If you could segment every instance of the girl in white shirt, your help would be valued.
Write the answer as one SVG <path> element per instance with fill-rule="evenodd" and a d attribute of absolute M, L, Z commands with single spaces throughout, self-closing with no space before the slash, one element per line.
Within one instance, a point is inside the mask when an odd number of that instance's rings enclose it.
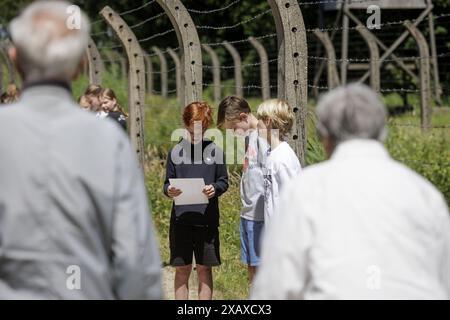
<path fill-rule="evenodd" d="M 281 100 L 274 99 L 263 102 L 258 108 L 257 113 L 259 131 L 261 136 L 267 140 L 270 146 L 266 163 L 264 170 L 264 181 L 265 197 L 264 220 L 266 224 L 270 222 L 271 217 L 276 214 L 279 206 L 279 198 L 284 186 L 293 178 L 297 176 L 301 170 L 301 165 L 295 153 L 285 140 L 292 128 L 294 117 L 293 111 L 287 102 Z"/>

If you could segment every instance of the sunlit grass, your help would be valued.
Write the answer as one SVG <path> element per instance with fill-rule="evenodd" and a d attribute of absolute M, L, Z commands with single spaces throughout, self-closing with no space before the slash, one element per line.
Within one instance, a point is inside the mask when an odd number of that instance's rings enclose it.
<path fill-rule="evenodd" d="M 154 220 L 158 234 L 163 262 L 169 263 L 169 241 L 168 237 L 171 201 L 163 195 L 162 189 L 165 173 L 165 163 L 168 151 L 176 142 L 171 141 L 171 134 L 174 129 L 181 127 L 181 115 L 182 107 L 174 96 L 166 99 L 159 96 L 153 95 L 147 97 L 145 109 L 145 141 L 147 148 L 146 183 Z M 450 129 L 435 129 L 424 135 L 418 127 L 401 126 L 389 125 L 389 136 L 386 142 L 386 146 L 394 158 L 403 162 L 424 176 L 432 182 L 445 194 L 447 200 L 450 204 L 450 145 Z M 214 299 L 246 299 L 248 295 L 247 269 L 240 261 L 239 220 L 240 204 L 239 183 L 241 166 L 235 165 L 230 167 L 230 189 L 220 198 L 221 222 L 220 233 L 222 265 L 214 269 L 215 291 Z M 325 160 L 324 151 L 315 133 L 314 101 L 310 101 L 308 108 L 308 142 L 307 165 Z M 391 118 L 389 122 L 420 125 L 419 119 L 418 98 L 411 95 L 410 100 L 415 106 L 413 113 L 409 113 Z M 116 91 L 122 105 L 127 106 L 127 87 L 125 81 L 115 79 L 110 75 L 106 75 L 105 83 Z M 433 114 L 432 124 L 436 126 L 443 125 L 450 125 L 450 112 L 448 108 Z M 73 89 L 75 97 L 81 94 L 87 84 L 85 76 L 74 84 Z M 390 106 L 402 104 L 399 96 L 390 95 L 385 97 L 385 101 Z M 258 98 L 249 98 L 249 103 L 254 111 L 262 100 Z M 212 93 L 208 89 L 204 94 L 216 113 L 217 107 L 211 100 Z"/>

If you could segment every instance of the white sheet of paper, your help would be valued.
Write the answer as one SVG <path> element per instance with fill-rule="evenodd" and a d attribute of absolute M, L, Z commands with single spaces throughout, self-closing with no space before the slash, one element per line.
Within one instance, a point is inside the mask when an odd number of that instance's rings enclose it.
<path fill-rule="evenodd" d="M 205 185 L 204 178 L 177 178 L 175 179 L 169 179 L 170 185 L 182 191 L 180 195 L 174 198 L 175 204 L 176 205 L 206 204 L 210 202 L 207 197 L 202 191 Z"/>

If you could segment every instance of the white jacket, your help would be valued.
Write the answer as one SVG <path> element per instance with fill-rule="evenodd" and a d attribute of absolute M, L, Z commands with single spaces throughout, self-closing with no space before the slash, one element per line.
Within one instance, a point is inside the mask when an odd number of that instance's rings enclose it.
<path fill-rule="evenodd" d="M 306 168 L 293 183 L 289 185 L 282 196 L 281 207 L 266 230 L 262 248 L 262 260 L 252 290 L 252 299 L 450 299 L 450 219 L 447 206 L 441 193 L 428 181 L 402 164 L 392 160 L 381 143 L 371 140 L 352 140 L 339 145 L 329 161 Z"/>

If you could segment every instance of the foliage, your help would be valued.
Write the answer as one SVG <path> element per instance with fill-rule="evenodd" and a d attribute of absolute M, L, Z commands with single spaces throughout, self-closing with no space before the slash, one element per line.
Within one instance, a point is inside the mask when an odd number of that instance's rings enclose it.
<path fill-rule="evenodd" d="M 392 124 L 388 127 L 390 133 L 386 145 L 389 151 L 394 158 L 404 163 L 431 181 L 445 196 L 450 205 L 450 133 L 440 129 L 427 135 L 423 135 L 419 128 L 399 127 Z M 239 184 L 240 166 L 232 166 L 229 171 L 231 183 L 228 192 L 223 195 L 220 200 L 221 220 L 220 234 L 221 240 L 221 252 L 223 264 L 214 270 L 215 288 L 215 298 L 232 299 L 246 299 L 248 295 L 248 287 L 246 267 L 240 262 L 239 223 Z M 168 138 L 172 128 L 166 121 L 174 116 L 173 108 L 176 108 L 176 102 L 172 99 L 165 103 L 161 97 L 154 97 L 149 100 L 159 104 L 148 107 L 152 117 L 159 120 L 154 122 L 154 127 L 147 131 L 151 136 L 147 135 L 151 142 L 152 146 L 149 150 L 149 164 L 147 168 L 147 186 L 153 210 L 153 215 L 160 239 L 160 243 L 163 259 L 167 264 L 169 257 L 168 239 L 169 221 L 171 202 L 162 193 L 165 168 L 165 158 L 167 154 L 167 149 L 170 145 Z M 308 143 L 308 165 L 322 161 L 325 157 L 323 150 L 311 128 Z M 441 125 L 450 123 L 450 112 L 436 113 L 433 120 L 433 125 Z M 409 115 L 404 115 L 391 120 L 396 123 L 413 123 L 418 125 L 417 116 Z M 250 102 L 253 107 L 257 106 L 257 101 Z"/>
<path fill-rule="evenodd" d="M 230 189 L 220 199 L 221 220 L 220 235 L 222 265 L 214 270 L 215 298 L 232 299 L 244 299 L 248 296 L 246 272 L 245 266 L 240 263 L 239 220 L 239 213 L 240 209 L 235 199 L 239 199 L 239 177 L 236 173 L 230 172 Z M 162 259 L 166 265 L 169 261 L 169 221 L 172 202 L 163 195 L 162 188 L 165 173 L 164 160 L 153 159 L 147 168 L 146 182 L 152 207 L 153 218 L 158 232 Z"/>
<path fill-rule="evenodd" d="M 404 126 L 404 127 L 392 125 L 389 128 L 389 136 L 386 142 L 389 151 L 392 157 L 405 164 L 426 178 L 436 186 L 444 195 L 448 204 L 450 205 L 450 129 L 446 128 L 437 128 L 425 134 L 422 133 L 420 127 Z M 433 116 L 433 126 L 439 126 L 448 125 L 450 122 L 450 112 L 446 111 L 441 111 Z M 419 125 L 418 116 L 406 115 L 390 121 L 396 123 L 405 123 Z"/>
<path fill-rule="evenodd" d="M 270 9 L 267 1 L 242 1 L 225 10 L 207 14 L 190 12 L 195 24 L 199 26 L 205 26 L 220 27 L 226 25 L 230 26 L 240 24 L 234 28 L 212 29 L 198 28 L 201 43 L 221 42 L 225 39 L 229 41 L 245 39 L 250 36 L 261 36 L 275 32 L 274 18 L 270 12 L 264 13 Z M 91 1 L 87 0 L 74 0 L 73 2 L 81 7 L 93 21 L 92 30 L 94 34 L 106 31 L 106 26 L 98 12 L 106 5 L 110 5 L 116 12 L 123 12 L 135 8 L 143 7 L 123 16 L 124 20 L 131 26 L 141 22 L 151 17 L 159 16 L 158 18 L 133 29 L 138 39 L 142 39 L 168 30 L 172 28 L 169 18 L 163 14 L 163 9 L 156 3 L 142 7 L 150 0 L 116 0 L 112 2 L 108 0 Z M 301 8 L 306 28 L 331 27 L 335 22 L 337 15 L 336 11 L 326 11 L 322 13 L 319 5 L 302 5 Z M 0 5 L 1 14 L 0 21 L 0 30 L 6 28 L 8 22 L 26 5 L 33 0 L 1 0 Z M 187 9 L 201 10 L 199 11 L 220 8 L 232 3 L 234 0 L 221 1 L 217 0 L 181 0 Z M 175 31 L 162 36 L 141 43 L 144 50 L 151 51 L 151 46 L 155 45 L 162 48 L 179 46 Z M 448 25 L 443 18 L 435 21 L 436 27 L 437 46 L 440 52 L 445 52 L 449 50 Z M 398 10 L 382 10 L 382 22 L 417 18 L 418 10 L 402 10 L 400 18 Z M 237 48 L 242 52 L 243 63 L 253 63 L 256 59 L 256 52 L 245 45 L 236 44 Z M 98 45 L 117 45 L 117 40 L 111 32 L 94 37 Z M 450 5 L 448 0 L 435 0 L 433 12 L 437 15 L 449 12 Z M 363 46 L 352 46 L 350 52 L 352 57 L 367 57 L 367 48 Z M 230 64 L 230 58 L 222 46 L 216 46 L 216 50 L 222 63 Z M 405 43 L 404 48 L 409 49 L 412 55 L 418 55 L 414 41 L 409 37 Z M 266 38 L 263 44 L 273 52 L 276 52 L 276 38 Z M 244 68 L 244 79 L 248 80 L 255 79 L 254 68 Z M 396 69 L 389 73 L 402 85 L 403 73 Z M 441 71 L 441 81 L 444 82 L 444 87 L 450 83 L 450 74 Z M 395 32 L 399 35 L 398 30 L 387 27 L 380 30 L 381 35 Z M 444 56 L 438 60 L 441 65 L 448 65 L 450 58 Z M 232 78 L 232 69 L 222 70 L 226 78 Z M 366 13 L 362 11 L 356 13 L 362 20 L 366 19 Z M 427 36 L 426 21 L 420 25 Z M 256 20 L 241 24 L 241 22 L 251 19 L 259 14 Z M 339 45 L 335 45 L 338 51 Z M 352 31 L 353 36 L 357 33 Z"/>

